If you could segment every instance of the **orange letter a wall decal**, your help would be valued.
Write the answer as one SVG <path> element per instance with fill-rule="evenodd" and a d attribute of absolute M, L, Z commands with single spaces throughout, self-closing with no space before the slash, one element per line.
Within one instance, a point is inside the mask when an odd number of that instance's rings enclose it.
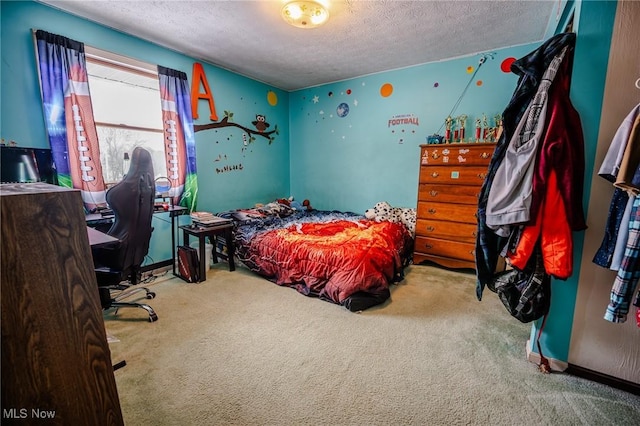
<path fill-rule="evenodd" d="M 215 107 L 214 99 L 210 89 L 201 63 L 194 63 L 193 67 L 191 95 L 191 103 L 193 119 L 198 119 L 198 102 L 200 99 L 204 99 L 208 100 L 210 111 L 210 119 L 213 121 L 217 121 L 218 119 Z M 204 86 L 205 93 L 199 93 L 200 83 Z"/>

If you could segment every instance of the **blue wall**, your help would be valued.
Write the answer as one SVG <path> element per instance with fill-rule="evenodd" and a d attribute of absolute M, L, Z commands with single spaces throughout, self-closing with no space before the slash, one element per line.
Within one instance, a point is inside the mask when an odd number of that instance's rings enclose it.
<path fill-rule="evenodd" d="M 290 135 L 291 169 L 291 192 L 296 197 L 309 199 L 315 208 L 363 212 L 379 201 L 386 201 L 395 206 L 415 207 L 417 198 L 420 144 L 425 144 L 427 136 L 435 133 L 444 134 L 444 122 L 468 84 L 468 89 L 452 116 L 467 115 L 465 136 L 473 138 L 476 118 L 486 114 L 492 126 L 495 114 L 501 114 L 513 93 L 517 80 L 515 74 L 503 71 L 501 67 L 507 58 L 520 58 L 538 45 L 526 45 L 499 50 L 480 67 L 481 54 L 376 74 L 292 92 L 290 96 L 291 131 Z M 416 124 L 394 125 L 389 122 L 399 116 L 410 116 Z M 340 116 L 337 109 L 343 104 L 348 105 L 348 114 Z M 391 96 L 383 96 L 381 88 L 385 85 L 392 88 Z"/>

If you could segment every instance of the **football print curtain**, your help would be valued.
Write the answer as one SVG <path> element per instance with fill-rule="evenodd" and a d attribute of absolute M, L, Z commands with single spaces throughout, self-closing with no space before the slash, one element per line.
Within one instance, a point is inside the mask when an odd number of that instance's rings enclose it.
<path fill-rule="evenodd" d="M 86 207 L 90 209 L 106 203 L 105 196 L 106 192 L 102 171 L 98 141 L 88 84 L 84 48 L 85 44 L 37 29 L 35 36 L 37 58 L 45 125 L 57 172 L 59 185 L 79 189 Z"/>
<path fill-rule="evenodd" d="M 162 107 L 166 162 L 168 178 L 171 183 L 169 193 L 173 199 L 173 203 L 188 208 L 191 212 L 196 210 L 197 196 L 197 190 L 195 141 L 191 108 L 190 93 L 186 73 L 159 66 L 158 70 Z"/>

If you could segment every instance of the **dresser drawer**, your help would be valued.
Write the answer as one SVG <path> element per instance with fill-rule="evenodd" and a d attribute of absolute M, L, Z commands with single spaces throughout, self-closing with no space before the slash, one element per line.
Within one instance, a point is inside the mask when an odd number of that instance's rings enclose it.
<path fill-rule="evenodd" d="M 418 202 L 417 214 L 417 218 L 431 220 L 442 220 L 450 222 L 458 222 L 470 224 L 475 224 L 477 221 L 477 205 L 452 204 L 428 202 Z"/>
<path fill-rule="evenodd" d="M 434 220 L 418 219 L 416 223 L 416 235 L 420 236 L 465 242 L 476 243 L 477 225 L 473 224 L 467 224 Z"/>
<path fill-rule="evenodd" d="M 488 166 L 494 151 L 496 144 L 492 143 L 488 144 L 455 144 L 433 145 L 421 145 L 421 165 L 465 165 L 469 166 L 484 165 Z"/>
<path fill-rule="evenodd" d="M 443 257 L 447 257 L 475 262 L 475 243 L 469 243 L 443 240 L 434 238 L 421 237 L 417 236 L 415 242 L 415 251 L 421 253 L 435 255 Z"/>
<path fill-rule="evenodd" d="M 477 205 L 481 189 L 481 185 L 475 186 L 471 186 L 436 184 L 431 184 L 419 183 L 418 198 L 419 201 L 453 203 Z"/>
<path fill-rule="evenodd" d="M 461 185 L 482 185 L 488 170 L 488 166 L 466 166 L 462 167 L 458 166 L 421 166 L 420 173 L 419 183 L 439 183 Z"/>

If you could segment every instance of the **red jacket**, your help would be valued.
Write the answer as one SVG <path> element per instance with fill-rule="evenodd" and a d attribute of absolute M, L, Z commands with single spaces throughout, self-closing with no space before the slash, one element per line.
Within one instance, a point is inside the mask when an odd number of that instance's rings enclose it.
<path fill-rule="evenodd" d="M 525 226 L 515 251 L 507 255 L 510 262 L 516 269 L 523 269 L 533 252 L 536 242 L 540 241 L 546 273 L 560 279 L 566 279 L 572 275 L 573 267 L 573 240 L 572 231 L 580 231 L 587 228 L 582 203 L 585 162 L 584 155 L 584 141 L 580 117 L 570 101 L 569 94 L 572 60 L 564 60 L 549 90 L 545 134 L 538 154 L 536 167 L 533 179 L 533 191 L 530 216 L 536 222 Z"/>
<path fill-rule="evenodd" d="M 507 257 L 513 267 L 520 270 L 524 269 L 530 257 L 533 253 L 536 244 L 539 239 L 546 273 L 560 279 L 567 279 L 572 275 L 573 265 L 573 243 L 572 234 L 566 212 L 566 208 L 555 172 L 552 168 L 547 180 L 546 192 L 539 209 L 535 224 L 526 226 L 523 230 L 516 249 L 514 253 L 508 253 Z"/>
<path fill-rule="evenodd" d="M 572 60 L 564 60 L 548 93 L 548 105 L 546 121 L 546 133 L 538 153 L 536 169 L 533 179 L 533 192 L 530 210 L 530 216 L 533 220 L 537 217 L 541 202 L 544 198 L 550 170 L 555 170 L 558 181 L 558 187 L 565 205 L 567 218 L 572 231 L 581 231 L 587 229 L 582 202 L 585 165 L 584 140 L 580 117 L 578 113 L 573 106 L 569 97 L 570 75 Z"/>

